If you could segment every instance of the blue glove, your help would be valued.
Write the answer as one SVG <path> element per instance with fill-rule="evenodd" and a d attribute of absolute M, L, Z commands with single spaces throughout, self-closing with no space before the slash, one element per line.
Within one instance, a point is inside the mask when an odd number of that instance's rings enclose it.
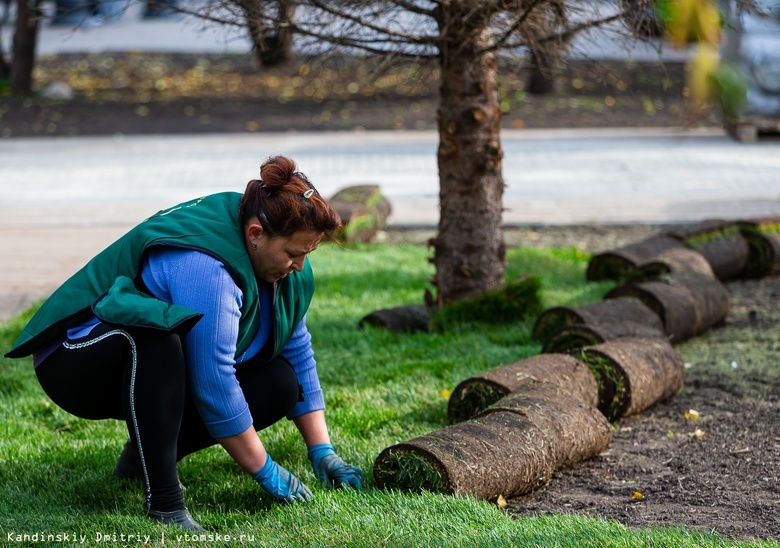
<path fill-rule="evenodd" d="M 330 488 L 342 486 L 348 486 L 358 490 L 363 488 L 364 479 L 362 471 L 358 468 L 347 464 L 336 454 L 332 445 L 328 444 L 319 444 L 309 448 L 308 454 L 314 473 L 323 484 Z"/>
<path fill-rule="evenodd" d="M 302 483 L 299 479 L 287 470 L 272 460 L 271 456 L 267 454 L 267 459 L 265 465 L 256 473 L 252 476 L 264 490 L 277 499 L 288 502 L 293 502 L 297 501 L 304 502 L 312 500 L 313 496 L 311 492 L 306 485 Z"/>

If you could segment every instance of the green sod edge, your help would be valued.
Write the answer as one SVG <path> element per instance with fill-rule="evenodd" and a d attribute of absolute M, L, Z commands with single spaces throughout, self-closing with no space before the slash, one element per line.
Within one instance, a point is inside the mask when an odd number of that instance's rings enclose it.
<path fill-rule="evenodd" d="M 533 339 L 544 342 L 555 330 L 565 325 L 580 323 L 583 320 L 576 313 L 563 307 L 553 307 L 543 312 L 538 318 L 533 326 L 532 335 Z"/>
<path fill-rule="evenodd" d="M 627 259 L 609 252 L 605 252 L 593 257 L 587 267 L 586 274 L 587 281 L 618 280 L 623 278 L 635 268 L 635 265 Z"/>
<path fill-rule="evenodd" d="M 449 303 L 431 317 L 431 325 L 433 330 L 437 332 L 443 332 L 455 325 L 472 322 L 491 324 L 504 324 L 519 321 L 538 313 L 541 308 L 541 282 L 537 277 L 529 275 L 521 279 L 510 282 L 500 288 L 492 290 L 475 297 Z"/>
<path fill-rule="evenodd" d="M 458 386 L 451 396 L 448 405 L 448 419 L 451 425 L 469 419 L 507 395 L 509 391 L 502 386 L 486 379 L 475 379 L 464 382 L 464 387 Z"/>
<path fill-rule="evenodd" d="M 601 338 L 585 332 L 581 330 L 576 326 L 572 326 L 571 329 L 567 329 L 563 331 L 552 334 L 545 340 L 542 351 L 544 353 L 566 353 L 582 349 L 582 348 L 595 345 L 604 342 Z"/>
<path fill-rule="evenodd" d="M 738 224 L 728 226 L 718 229 L 696 234 L 684 239 L 683 242 L 686 246 L 697 250 L 709 243 L 722 239 L 727 239 L 739 233 L 740 231 Z"/>
<path fill-rule="evenodd" d="M 598 407 L 610 422 L 614 421 L 627 406 L 628 389 L 624 376 L 620 372 L 620 367 L 612 360 L 593 349 L 585 349 L 577 356 L 589 368 L 596 378 L 598 385 L 599 402 Z"/>
<path fill-rule="evenodd" d="M 387 489 L 395 489 L 406 492 L 419 492 L 426 491 L 439 493 L 450 494 L 445 488 L 444 473 L 433 461 L 415 452 L 414 448 L 389 448 L 379 456 L 375 464 L 374 475 L 377 483 Z"/>
<path fill-rule="evenodd" d="M 780 233 L 780 225 L 769 225 L 773 227 L 777 227 L 777 231 L 768 231 L 761 227 L 760 229 L 752 228 L 744 229 L 743 234 L 748 244 L 749 252 L 748 261 L 743 272 L 743 276 L 750 278 L 759 278 L 768 274 L 772 269 L 774 258 L 774 253 L 771 245 L 763 235 Z"/>

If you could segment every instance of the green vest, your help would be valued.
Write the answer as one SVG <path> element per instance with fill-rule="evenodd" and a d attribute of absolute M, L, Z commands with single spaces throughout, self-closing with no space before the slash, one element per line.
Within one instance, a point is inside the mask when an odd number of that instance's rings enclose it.
<path fill-rule="evenodd" d="M 258 284 L 246 249 L 243 231 L 238 215 L 241 193 L 225 192 L 189 201 L 159 212 L 134 228 L 95 257 L 57 289 L 32 318 L 6 356 L 13 358 L 29 355 L 62 339 L 67 329 L 82 322 L 93 312 L 101 321 L 114 325 L 182 333 L 188 332 L 202 316 L 197 312 L 182 306 L 167 303 L 137 290 L 134 283 L 139 277 L 145 253 L 151 246 L 162 245 L 196 250 L 209 254 L 222 262 L 243 294 L 236 355 L 245 351 L 258 331 L 260 317 Z M 296 326 L 304 317 L 312 298 L 314 287 L 312 271 L 307 259 L 301 272 L 295 271 L 278 282 L 274 299 L 274 324 L 268 344 L 262 350 L 263 357 L 276 357 L 288 342 Z"/>

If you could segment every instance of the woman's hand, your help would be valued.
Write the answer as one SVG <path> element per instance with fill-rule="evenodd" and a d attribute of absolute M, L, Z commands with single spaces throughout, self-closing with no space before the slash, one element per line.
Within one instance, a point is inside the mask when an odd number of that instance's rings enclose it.
<path fill-rule="evenodd" d="M 273 460 L 270 455 L 266 454 L 266 463 L 253 477 L 263 489 L 277 499 L 286 502 L 306 502 L 313 499 L 313 495 L 306 485 L 301 482 L 297 477 Z"/>
<path fill-rule="evenodd" d="M 329 488 L 334 488 L 342 486 L 347 486 L 359 490 L 363 488 L 364 482 L 363 472 L 358 468 L 347 464 L 336 454 L 331 444 L 319 444 L 309 448 L 308 452 L 308 456 L 315 474 L 321 482 Z"/>

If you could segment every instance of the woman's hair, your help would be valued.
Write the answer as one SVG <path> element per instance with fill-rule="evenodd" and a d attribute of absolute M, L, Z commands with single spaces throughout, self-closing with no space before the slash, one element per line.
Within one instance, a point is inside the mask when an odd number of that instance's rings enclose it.
<path fill-rule="evenodd" d="M 295 162 L 283 156 L 274 156 L 262 163 L 260 171 L 260 180 L 250 180 L 240 203 L 239 214 L 242 225 L 246 225 L 253 217 L 257 217 L 266 234 L 271 237 L 288 237 L 299 231 L 312 231 L 324 234 L 326 239 L 332 239 L 342 226 L 339 215 L 317 191 L 304 174 L 298 171 Z"/>

